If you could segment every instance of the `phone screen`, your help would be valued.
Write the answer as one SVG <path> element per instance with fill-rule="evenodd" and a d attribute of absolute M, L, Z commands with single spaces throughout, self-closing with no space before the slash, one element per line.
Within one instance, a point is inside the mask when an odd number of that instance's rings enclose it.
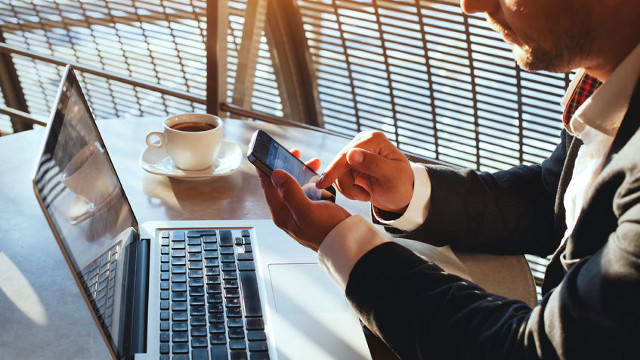
<path fill-rule="evenodd" d="M 298 182 L 307 196 L 313 200 L 328 200 L 335 201 L 335 190 L 332 186 L 326 189 L 318 189 L 314 186 L 319 177 L 315 172 L 276 141 L 263 131 L 258 130 L 253 136 L 249 149 L 248 157 L 249 161 L 269 176 L 274 169 L 281 169 L 292 175 Z"/>

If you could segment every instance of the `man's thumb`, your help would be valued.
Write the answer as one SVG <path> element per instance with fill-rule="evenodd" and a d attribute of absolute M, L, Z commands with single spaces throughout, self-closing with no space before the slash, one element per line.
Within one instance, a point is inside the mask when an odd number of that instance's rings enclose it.
<path fill-rule="evenodd" d="M 283 170 L 274 170 L 271 176 L 271 180 L 278 191 L 283 200 L 293 213 L 295 214 L 298 210 L 308 206 L 309 199 L 307 198 L 299 184 L 290 174 Z"/>

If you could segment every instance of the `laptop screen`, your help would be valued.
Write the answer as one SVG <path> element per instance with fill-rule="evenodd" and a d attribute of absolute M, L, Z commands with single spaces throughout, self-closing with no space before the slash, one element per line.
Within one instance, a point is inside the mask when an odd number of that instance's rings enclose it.
<path fill-rule="evenodd" d="M 127 282 L 126 245 L 134 240 L 137 229 L 137 223 L 108 156 L 89 107 L 73 71 L 67 68 L 51 118 L 41 157 L 35 173 L 34 183 L 39 199 L 56 237 L 66 252 L 65 257 L 75 273 L 116 356 L 120 358 L 126 324 L 126 288 Z"/>

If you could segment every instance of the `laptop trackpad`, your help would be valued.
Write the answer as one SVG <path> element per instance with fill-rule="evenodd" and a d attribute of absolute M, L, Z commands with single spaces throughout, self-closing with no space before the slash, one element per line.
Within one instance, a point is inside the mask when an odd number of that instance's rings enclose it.
<path fill-rule="evenodd" d="M 272 288 L 277 312 L 281 314 L 309 314 L 321 312 L 342 312 L 350 310 L 344 295 L 317 263 L 310 263 L 306 264 L 272 264 L 268 265 Z"/>

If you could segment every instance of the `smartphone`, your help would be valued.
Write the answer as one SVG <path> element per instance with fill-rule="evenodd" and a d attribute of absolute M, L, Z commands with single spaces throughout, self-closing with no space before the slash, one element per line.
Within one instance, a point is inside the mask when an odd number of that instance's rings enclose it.
<path fill-rule="evenodd" d="M 335 188 L 331 187 L 324 189 L 317 189 L 315 184 L 320 176 L 265 132 L 261 130 L 257 130 L 253 135 L 248 149 L 247 158 L 251 163 L 268 176 L 276 169 L 281 169 L 292 175 L 298 182 L 309 199 L 314 200 L 327 200 L 335 202 L 336 194 Z"/>

